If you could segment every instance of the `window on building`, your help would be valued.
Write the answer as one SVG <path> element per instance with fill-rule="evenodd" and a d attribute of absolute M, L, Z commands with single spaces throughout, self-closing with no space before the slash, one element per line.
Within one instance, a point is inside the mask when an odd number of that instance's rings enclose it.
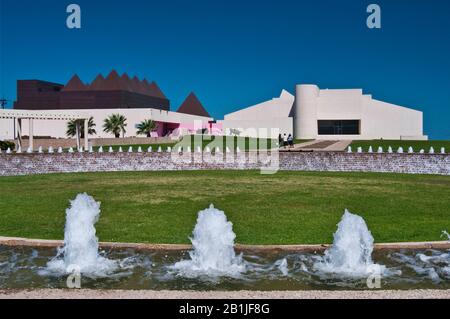
<path fill-rule="evenodd" d="M 360 120 L 318 120 L 318 135 L 360 135 Z"/>

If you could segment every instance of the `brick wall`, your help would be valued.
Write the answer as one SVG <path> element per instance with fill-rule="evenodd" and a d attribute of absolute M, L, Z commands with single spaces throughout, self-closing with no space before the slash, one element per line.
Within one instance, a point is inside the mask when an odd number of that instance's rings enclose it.
<path fill-rule="evenodd" d="M 259 169 L 262 165 L 255 161 L 255 152 L 236 154 L 225 162 L 211 155 L 203 155 L 203 161 L 201 154 L 194 153 L 174 163 L 170 153 L 111 153 L 35 154 L 0 154 L 0 176 L 6 176 L 57 173 L 76 172 L 136 171 L 192 170 L 199 169 Z M 419 174 L 431 174 L 450 175 L 450 154 L 352 154 L 336 152 L 319 152 L 315 153 L 279 153 L 279 170 L 330 171 L 355 172 L 385 172 Z M 191 162 L 195 157 L 197 163 Z"/>

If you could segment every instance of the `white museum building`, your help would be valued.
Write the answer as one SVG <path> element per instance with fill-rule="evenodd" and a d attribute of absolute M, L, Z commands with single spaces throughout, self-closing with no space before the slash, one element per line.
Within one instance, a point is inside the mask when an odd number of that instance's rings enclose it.
<path fill-rule="evenodd" d="M 267 129 L 274 129 L 279 128 L 281 134 L 293 134 L 296 139 L 366 140 L 376 139 L 403 140 L 425 140 L 429 138 L 423 134 L 423 112 L 377 100 L 370 95 L 364 94 L 362 89 L 321 89 L 316 85 L 296 85 L 295 96 L 283 89 L 279 97 L 226 115 L 221 123 L 224 133 L 228 134 L 234 130 L 238 130 L 242 135 L 251 136 L 259 135 Z"/>

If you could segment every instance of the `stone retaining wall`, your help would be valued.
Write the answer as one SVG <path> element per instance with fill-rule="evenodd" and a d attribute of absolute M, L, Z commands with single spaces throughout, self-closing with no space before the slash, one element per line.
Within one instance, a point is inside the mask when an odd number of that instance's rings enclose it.
<path fill-rule="evenodd" d="M 187 154 L 182 158 L 176 157 L 176 162 L 170 153 L 99 153 L 27 154 L 0 154 L 0 176 L 30 175 L 37 174 L 79 172 L 146 171 L 229 169 L 258 169 L 269 166 L 261 163 L 265 158 L 256 159 L 257 154 L 253 152 L 225 156 L 221 155 L 216 157 L 210 154 L 203 154 L 197 153 Z M 384 172 L 397 173 L 450 175 L 450 154 L 381 154 L 330 152 L 318 152 L 316 153 L 275 153 L 268 157 L 275 168 L 282 170 L 357 172 Z"/>

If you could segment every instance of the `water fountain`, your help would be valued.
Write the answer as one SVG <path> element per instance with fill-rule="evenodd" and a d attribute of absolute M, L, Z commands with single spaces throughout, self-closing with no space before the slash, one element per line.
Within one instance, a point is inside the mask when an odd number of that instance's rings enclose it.
<path fill-rule="evenodd" d="M 41 154 L 43 153 L 43 149 L 42 146 L 39 146 L 38 149 L 38 153 Z"/>
<path fill-rule="evenodd" d="M 372 146 L 369 146 L 368 153 L 373 153 L 373 149 Z"/>
<path fill-rule="evenodd" d="M 8 147 L 6 152 L 7 154 L 11 154 L 12 153 L 11 148 Z"/>
<path fill-rule="evenodd" d="M 128 153 L 133 153 L 133 148 L 131 145 L 128 150 Z"/>
<path fill-rule="evenodd" d="M 49 154 L 53 154 L 54 152 L 54 150 L 52 146 L 51 146 L 48 148 L 48 152 Z"/>
<path fill-rule="evenodd" d="M 98 153 L 103 153 L 103 146 L 100 146 L 98 150 Z"/>
<path fill-rule="evenodd" d="M 30 147 L 27 148 L 27 153 L 29 154 L 33 153 L 33 149 Z"/>
<path fill-rule="evenodd" d="M 352 147 L 350 146 L 348 146 L 347 153 L 352 153 Z"/>
<path fill-rule="evenodd" d="M 202 153 L 202 151 L 200 146 L 197 146 L 197 153 Z"/>
<path fill-rule="evenodd" d="M 112 147 L 113 146 L 110 146 L 108 152 L 110 153 L 114 153 L 114 151 Z"/>
<path fill-rule="evenodd" d="M 64 237 L 64 246 L 58 250 L 57 256 L 47 263 L 47 272 L 62 274 L 72 273 L 71 269 L 77 268 L 83 275 L 98 277 L 103 277 L 111 273 L 118 267 L 118 263 L 99 255 L 98 249 L 99 245 L 94 225 L 98 220 L 100 213 L 100 203 L 95 201 L 92 197 L 85 193 L 78 195 L 71 203 L 71 207 L 66 210 L 66 223 Z"/>
<path fill-rule="evenodd" d="M 239 146 L 237 146 L 236 151 L 238 153 L 242 152 L 241 151 Z"/>
<path fill-rule="evenodd" d="M 138 148 L 138 151 L 136 152 L 141 153 L 144 151 L 142 151 L 142 147 L 140 145 Z"/>
<path fill-rule="evenodd" d="M 277 261 L 276 260 L 275 264 L 279 270 L 283 275 L 283 276 L 287 276 L 289 272 L 288 270 L 288 266 L 287 259 L 285 258 L 282 259 Z"/>
<path fill-rule="evenodd" d="M 195 226 L 191 240 L 194 249 L 189 254 L 191 259 L 178 262 L 168 268 L 174 270 L 180 275 L 186 277 L 195 277 L 203 275 L 215 277 L 220 276 L 226 276 L 235 277 L 244 272 L 246 268 L 241 255 L 236 255 L 234 249 L 234 241 L 236 236 L 232 229 L 232 223 L 228 221 L 223 211 L 218 210 L 212 205 L 207 209 L 199 212 L 196 226 Z"/>
<path fill-rule="evenodd" d="M 94 153 L 94 150 L 92 145 L 90 145 L 89 148 L 89 153 Z"/>
<path fill-rule="evenodd" d="M 444 147 L 442 147 L 441 150 L 441 154 L 446 154 L 446 151 Z"/>
<path fill-rule="evenodd" d="M 160 153 L 162 152 L 162 148 L 163 147 L 159 146 L 157 152 Z"/>
<path fill-rule="evenodd" d="M 118 152 L 121 153 L 123 153 L 123 148 L 121 147 L 120 146 Z"/>
<path fill-rule="evenodd" d="M 180 147 L 182 146 L 178 147 L 178 153 L 182 153 L 183 151 L 182 147 Z"/>
<path fill-rule="evenodd" d="M 423 150 L 422 148 L 419 152 L 420 154 L 424 154 L 425 152 L 424 148 Z"/>
<path fill-rule="evenodd" d="M 430 147 L 429 154 L 435 154 L 435 151 L 433 147 Z"/>
<path fill-rule="evenodd" d="M 389 152 L 390 154 L 393 153 L 393 150 L 391 146 L 389 146 L 388 150 L 388 154 Z"/>
<path fill-rule="evenodd" d="M 172 147 L 168 146 L 170 147 L 167 147 L 167 153 L 171 153 L 172 151 Z"/>
<path fill-rule="evenodd" d="M 377 152 L 380 154 L 384 153 L 383 152 L 383 148 L 380 146 L 379 145 Z"/>
<path fill-rule="evenodd" d="M 357 153 L 363 153 L 363 151 L 362 147 L 358 147 L 357 149 Z"/>
<path fill-rule="evenodd" d="M 71 146 L 68 151 L 70 153 L 74 153 L 74 150 Z"/>
<path fill-rule="evenodd" d="M 226 149 L 226 153 L 231 153 L 230 149 L 227 145 Z"/>
<path fill-rule="evenodd" d="M 380 274 L 384 273 L 386 269 L 384 265 L 375 264 L 372 260 L 372 253 L 374 240 L 363 218 L 353 214 L 346 210 L 338 226 L 338 229 L 334 235 L 334 240 L 332 246 L 326 250 L 324 256 L 319 261 L 314 264 L 313 268 L 321 273 L 342 275 L 348 277 L 364 277 L 373 274 Z"/>
<path fill-rule="evenodd" d="M 147 150 L 148 153 L 152 153 L 153 151 L 153 150 L 152 146 L 149 146 Z"/>
<path fill-rule="evenodd" d="M 58 147 L 57 153 L 60 154 L 64 153 L 63 152 L 63 151 L 62 147 Z"/>
<path fill-rule="evenodd" d="M 390 258 L 413 270 L 418 276 L 426 278 L 437 284 L 441 284 L 443 280 L 450 279 L 450 251 L 440 251 L 433 249 L 419 253 L 415 253 L 411 256 L 403 252 L 394 253 Z M 441 237 L 446 237 L 450 242 L 450 234 L 446 231 L 442 231 Z"/>
<path fill-rule="evenodd" d="M 191 148 L 189 145 L 187 148 L 187 152 L 190 153 L 192 152 Z"/>
<path fill-rule="evenodd" d="M 211 149 L 207 146 L 205 149 L 205 152 L 210 153 L 211 153 Z"/>
<path fill-rule="evenodd" d="M 397 153 L 401 154 L 405 152 L 404 151 L 402 147 L 399 147 L 397 151 Z"/>
<path fill-rule="evenodd" d="M 414 153 L 414 151 L 412 147 L 410 146 L 408 149 L 408 153 L 410 154 Z"/>

